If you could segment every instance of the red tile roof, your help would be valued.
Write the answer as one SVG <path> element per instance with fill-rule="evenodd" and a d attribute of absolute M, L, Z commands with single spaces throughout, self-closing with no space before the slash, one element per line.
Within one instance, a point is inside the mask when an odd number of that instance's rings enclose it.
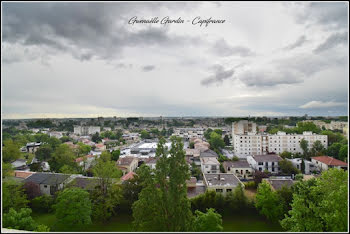
<path fill-rule="evenodd" d="M 326 156 L 319 156 L 317 157 L 312 157 L 312 159 L 319 161 L 327 165 L 332 166 L 346 166 L 347 168 L 348 164 L 347 163 L 339 160 L 332 157 Z"/>
<path fill-rule="evenodd" d="M 131 179 L 132 179 L 135 177 L 133 176 L 137 174 L 131 171 L 130 172 L 126 174 L 122 177 L 121 176 L 121 180 L 125 181 Z"/>
<path fill-rule="evenodd" d="M 85 157 L 87 158 L 96 157 L 93 155 L 85 155 L 87 156 L 80 157 L 76 159 L 75 158 L 75 162 L 78 162 L 76 163 L 83 161 Z"/>
<path fill-rule="evenodd" d="M 35 173 L 36 172 L 21 171 L 15 171 L 15 177 L 23 178 L 25 179 L 31 175 Z"/>

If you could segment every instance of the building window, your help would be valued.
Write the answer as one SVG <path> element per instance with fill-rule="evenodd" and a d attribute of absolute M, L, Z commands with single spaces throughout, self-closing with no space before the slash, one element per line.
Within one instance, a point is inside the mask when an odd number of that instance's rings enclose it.
<path fill-rule="evenodd" d="M 258 165 L 263 165 L 263 162 L 259 162 Z"/>
<path fill-rule="evenodd" d="M 223 191 L 223 189 L 216 189 L 216 192 L 218 192 L 222 193 Z"/>
<path fill-rule="evenodd" d="M 232 192 L 232 189 L 226 189 L 226 192 Z"/>
<path fill-rule="evenodd" d="M 44 185 L 44 188 L 47 188 L 47 185 Z"/>

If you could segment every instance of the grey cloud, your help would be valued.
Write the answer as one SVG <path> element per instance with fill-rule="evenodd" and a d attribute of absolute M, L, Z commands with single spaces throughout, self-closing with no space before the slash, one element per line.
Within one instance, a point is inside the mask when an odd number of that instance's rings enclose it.
<path fill-rule="evenodd" d="M 70 53 L 75 58 L 81 60 L 88 60 L 95 56 L 101 59 L 109 59 L 122 58 L 124 47 L 146 46 L 157 45 L 176 46 L 197 41 L 191 37 L 182 37 L 175 35 L 170 35 L 167 27 L 158 28 L 150 27 L 137 31 L 133 30 L 132 26 L 127 24 L 129 18 L 135 13 L 144 9 L 152 10 L 156 7 L 178 8 L 185 7 L 193 8 L 195 4 L 176 4 L 170 3 L 159 4 L 153 3 L 149 4 L 141 3 L 93 3 L 49 3 L 4 3 L 3 8 L 3 42 L 14 44 L 15 43 L 27 46 L 31 46 L 35 45 L 47 50 L 46 52 L 52 54 L 60 52 Z M 5 59 L 5 62 L 17 61 L 15 59 Z"/>
<path fill-rule="evenodd" d="M 213 47 L 212 48 L 212 52 L 217 55 L 220 56 L 227 56 L 238 55 L 243 57 L 250 56 L 254 55 L 254 54 L 249 48 L 242 46 L 231 46 L 223 39 L 216 41 Z"/>
<path fill-rule="evenodd" d="M 153 65 L 146 65 L 148 66 L 143 66 L 142 69 L 142 71 L 146 72 L 151 71 L 155 69 L 155 66 Z"/>
<path fill-rule="evenodd" d="M 237 78 L 246 85 L 249 86 L 263 87 L 270 86 L 274 86 L 284 84 L 291 84 L 300 83 L 304 80 L 300 78 L 300 74 L 298 72 L 291 70 L 276 70 L 278 69 L 263 70 L 257 69 L 259 70 L 251 71 L 246 71 L 239 74 Z"/>
<path fill-rule="evenodd" d="M 324 43 L 320 44 L 317 48 L 312 51 L 315 53 L 319 53 L 332 48 L 340 44 L 342 44 L 347 45 L 348 41 L 347 31 L 343 33 L 335 33 L 328 37 Z"/>
<path fill-rule="evenodd" d="M 306 38 L 306 36 L 304 35 L 302 36 L 300 36 L 297 40 L 297 41 L 289 45 L 284 48 L 286 50 L 291 50 L 301 46 L 307 41 Z"/>
<path fill-rule="evenodd" d="M 213 84 L 218 84 L 216 85 L 222 84 L 224 80 L 231 78 L 234 73 L 234 69 L 230 69 L 226 70 L 225 69 L 223 66 L 219 65 L 216 65 L 211 68 L 214 70 L 214 74 L 206 78 L 201 81 L 201 85 L 208 86 L 212 85 Z"/>
<path fill-rule="evenodd" d="M 319 24 L 323 26 L 327 29 L 331 29 L 348 28 L 348 7 L 349 5 L 345 2 L 313 2 L 309 3 L 303 3 L 304 9 L 300 10 L 296 16 L 296 23 L 303 23 L 312 24 L 314 23 Z"/>

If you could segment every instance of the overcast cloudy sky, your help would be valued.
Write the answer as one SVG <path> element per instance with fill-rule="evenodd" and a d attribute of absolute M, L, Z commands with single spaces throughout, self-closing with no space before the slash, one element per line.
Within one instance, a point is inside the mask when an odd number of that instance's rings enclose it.
<path fill-rule="evenodd" d="M 348 115 L 348 78 L 349 74 L 348 33 L 348 3 L 340 2 L 285 3 L 281 2 L 184 2 L 144 3 L 140 2 L 70 3 L 9 3 L 2 3 L 2 118 L 129 116 L 250 116 L 311 115 Z M 168 16 L 172 19 L 182 18 L 185 22 L 181 24 L 128 24 L 129 19 L 135 16 L 139 19 L 163 18 Z M 196 17 L 226 20 L 223 24 L 192 25 L 192 20 Z"/>

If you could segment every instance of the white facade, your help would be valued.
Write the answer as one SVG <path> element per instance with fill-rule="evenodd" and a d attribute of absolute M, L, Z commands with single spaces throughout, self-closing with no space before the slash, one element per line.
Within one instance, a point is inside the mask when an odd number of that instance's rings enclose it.
<path fill-rule="evenodd" d="M 318 171 L 318 169 L 313 162 L 305 160 L 304 159 L 305 168 L 305 173 L 303 174 L 309 175 L 314 171 Z M 293 166 L 294 166 L 299 170 L 301 171 L 302 160 L 304 160 L 300 158 L 295 158 L 293 159 L 286 159 L 291 162 L 292 162 Z"/>
<path fill-rule="evenodd" d="M 88 135 L 95 134 L 96 132 L 100 133 L 101 129 L 101 127 L 99 126 L 74 126 L 74 134 L 83 135 Z"/>
<path fill-rule="evenodd" d="M 322 135 L 314 134 L 311 132 L 303 132 L 303 134 L 287 134 L 281 131 L 276 134 L 239 134 L 233 135 L 233 140 L 234 152 L 239 156 L 255 155 L 271 153 L 273 152 L 279 154 L 285 151 L 293 153 L 304 153 L 300 146 L 300 141 L 304 138 L 307 142 L 310 150 L 315 141 L 319 140 L 326 149 L 328 145 L 328 140 L 327 135 Z"/>
<path fill-rule="evenodd" d="M 251 167 L 254 169 L 262 172 L 266 170 L 273 174 L 276 174 L 280 172 L 279 163 L 282 159 L 280 156 L 276 155 L 257 155 L 253 156 L 247 156 L 247 160 Z"/>

